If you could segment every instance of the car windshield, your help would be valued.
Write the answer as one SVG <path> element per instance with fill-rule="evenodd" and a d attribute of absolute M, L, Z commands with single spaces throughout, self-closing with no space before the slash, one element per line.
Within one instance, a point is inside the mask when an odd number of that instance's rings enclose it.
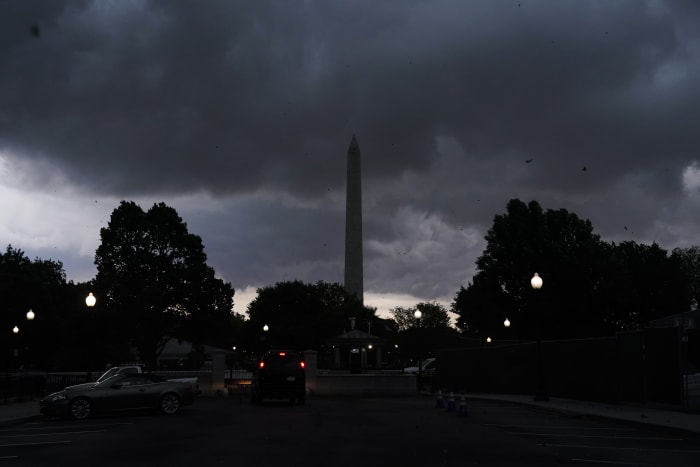
<path fill-rule="evenodd" d="M 119 370 L 119 368 L 117 367 L 113 367 L 108 370 L 96 380 L 98 383 L 103 381 L 115 375 L 116 375 Z"/>
<path fill-rule="evenodd" d="M 97 382 L 93 387 L 108 387 L 112 385 L 125 378 L 125 375 L 119 374 L 115 375 L 113 375 L 107 378 Z"/>
<path fill-rule="evenodd" d="M 276 355 L 270 355 L 264 358 L 264 365 L 262 368 L 269 371 L 287 371 L 299 369 L 299 363 L 302 359 L 298 356 L 290 355 Z"/>

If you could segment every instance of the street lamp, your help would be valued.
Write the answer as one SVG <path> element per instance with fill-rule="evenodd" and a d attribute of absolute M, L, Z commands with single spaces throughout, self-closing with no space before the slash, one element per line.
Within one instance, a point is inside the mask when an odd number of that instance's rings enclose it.
<path fill-rule="evenodd" d="M 91 370 L 92 362 L 92 354 L 94 353 L 96 345 L 95 329 L 94 318 L 91 313 L 90 320 L 92 329 L 91 330 L 91 344 L 90 355 L 88 359 L 88 371 L 87 376 L 88 382 L 92 380 L 92 374 Z M 91 291 L 85 299 L 85 303 L 88 308 L 93 308 L 96 303 L 96 298 Z"/>
<path fill-rule="evenodd" d="M 28 332 L 24 335 L 28 336 L 25 338 L 24 353 L 26 354 L 24 358 L 25 360 L 25 365 L 28 366 L 33 362 L 31 362 L 32 356 L 31 354 L 34 350 L 31 340 L 31 332 Z M 30 308 L 26 314 L 26 319 L 29 321 L 34 321 L 36 314 Z M 29 330 L 29 325 L 27 329 Z"/>
<path fill-rule="evenodd" d="M 270 327 L 266 324 L 264 324 L 262 328 L 263 333 L 261 337 L 260 336 L 260 340 L 262 344 L 262 353 L 263 353 L 267 350 L 272 348 L 271 343 L 270 343 L 268 338 Z"/>
<path fill-rule="evenodd" d="M 420 337 L 420 324 L 422 316 L 422 312 L 417 308 L 414 313 L 414 318 L 416 319 L 419 332 L 418 339 L 418 376 L 417 385 L 419 390 L 423 389 L 422 376 L 421 348 Z"/>
<path fill-rule="evenodd" d="M 504 327 L 509 328 L 511 324 L 510 320 L 507 318 L 506 318 L 503 323 Z"/>
<path fill-rule="evenodd" d="M 13 356 L 15 360 L 18 360 L 19 354 L 19 347 L 18 342 L 19 338 L 18 333 L 19 335 L 19 328 L 16 324 L 12 329 L 12 333 L 18 337 L 14 338 L 15 342 L 15 347 L 13 351 Z"/>
<path fill-rule="evenodd" d="M 538 318 L 537 353 L 537 391 L 534 397 L 534 401 L 548 401 L 549 399 L 545 390 L 544 375 L 542 353 L 542 340 L 541 336 L 542 332 L 542 311 L 538 309 Z M 533 290 L 536 291 L 541 289 L 543 285 L 543 279 L 535 272 L 531 279 L 530 283 Z"/>

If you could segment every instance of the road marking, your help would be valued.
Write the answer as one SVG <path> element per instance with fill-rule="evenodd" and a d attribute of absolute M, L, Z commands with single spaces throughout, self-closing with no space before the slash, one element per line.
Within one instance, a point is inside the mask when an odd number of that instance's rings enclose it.
<path fill-rule="evenodd" d="M 508 434 L 514 435 L 537 436 L 561 437 L 576 438 L 596 438 L 603 439 L 626 440 L 662 441 L 684 441 L 684 438 L 671 438 L 649 437 L 623 436 L 610 436 L 588 435 L 565 434 L 553 433 L 543 433 L 521 432 L 508 432 Z"/>
<path fill-rule="evenodd" d="M 27 443 L 22 443 L 8 444 L 0 445 L 0 448 L 13 447 L 39 446 L 48 445 L 65 444 L 72 443 L 72 441 L 49 441 L 49 442 Z"/>
<path fill-rule="evenodd" d="M 655 448 L 633 447 L 615 447 L 609 446 L 587 445 L 558 444 L 557 444 L 539 443 L 538 446 L 545 447 L 555 447 L 583 449 L 604 449 L 611 450 L 634 451 L 646 451 L 665 452 L 688 453 L 700 453 L 700 450 L 694 449 L 673 449 Z"/>
<path fill-rule="evenodd" d="M 23 438 L 45 436 L 56 436 L 74 434 L 78 434 L 99 433 L 109 431 L 105 429 L 99 430 L 74 431 L 62 432 L 52 432 L 46 433 L 26 434 L 8 435 L 4 435 L 0 436 L 0 438 Z"/>
<path fill-rule="evenodd" d="M 570 429 L 593 430 L 616 431 L 639 431 L 634 428 L 615 428 L 593 427 L 569 426 L 536 425 L 520 425 L 498 424 L 484 424 L 483 426 L 506 428 L 521 428 L 525 429 L 532 428 L 537 429 L 541 428 L 556 429 Z"/>
<path fill-rule="evenodd" d="M 0 430 L 0 433 L 7 432 L 33 431 L 45 429 L 49 428 L 54 429 L 72 428 L 76 428 L 76 425 L 60 425 L 34 424 L 33 426 L 20 428 L 11 428 Z M 113 423 L 91 424 L 80 425 L 80 428 L 109 427 L 112 426 L 129 425 L 133 425 L 133 422 L 124 422 L 120 423 Z"/>
<path fill-rule="evenodd" d="M 611 465 L 633 465 L 638 466 L 659 467 L 663 467 L 667 464 L 659 464 L 643 463 L 635 462 L 613 461 L 602 460 L 590 459 L 582 459 L 572 458 L 571 461 L 576 462 L 589 463 Z"/>

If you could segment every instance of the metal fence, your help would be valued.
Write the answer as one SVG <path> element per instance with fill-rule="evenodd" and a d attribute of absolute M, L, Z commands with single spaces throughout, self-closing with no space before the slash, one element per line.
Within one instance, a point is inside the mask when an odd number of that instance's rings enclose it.
<path fill-rule="evenodd" d="M 45 377 L 41 374 L 12 374 L 6 373 L 0 375 L 0 403 L 6 403 L 20 401 L 27 401 L 39 398 L 45 394 Z"/>
<path fill-rule="evenodd" d="M 684 395 L 684 406 L 685 408 L 693 411 L 700 410 L 700 374 L 694 374 L 692 375 L 684 375 L 683 379 Z"/>

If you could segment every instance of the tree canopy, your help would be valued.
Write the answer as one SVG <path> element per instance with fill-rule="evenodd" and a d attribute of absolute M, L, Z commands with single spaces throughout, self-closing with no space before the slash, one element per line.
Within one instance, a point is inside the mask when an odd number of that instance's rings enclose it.
<path fill-rule="evenodd" d="M 234 317 L 232 312 L 234 291 L 231 285 L 215 277 L 215 271 L 206 263 L 207 257 L 200 237 L 188 232 L 187 226 L 174 209 L 162 203 L 154 204 L 146 213 L 134 202 L 122 201 L 112 214 L 107 227 L 100 229 L 101 243 L 96 252 L 95 261 L 98 270 L 95 282 L 97 291 L 102 295 L 100 303 L 109 317 L 110 328 L 122 333 L 122 339 L 130 341 L 138 350 L 143 361 L 152 364 L 170 338 L 187 340 L 196 344 L 208 343 L 212 340 L 222 340 L 221 329 L 230 329 Z"/>
<path fill-rule="evenodd" d="M 74 336 L 81 329 L 85 316 L 80 314 L 85 310 L 80 305 L 81 286 L 66 282 L 66 278 L 62 262 L 37 258 L 30 260 L 22 250 L 8 245 L 4 253 L 0 253 L 0 328 L 6 336 L 0 339 L 1 349 L 0 368 L 7 370 L 20 367 L 49 369 L 60 367 L 62 361 L 82 362 L 76 348 Z M 30 322 L 26 316 L 30 308 L 35 316 Z M 19 332 L 10 334 L 16 325 Z"/>
<path fill-rule="evenodd" d="M 681 311 L 687 306 L 687 282 L 680 273 L 679 262 L 670 257 L 657 245 L 648 246 L 626 241 L 619 245 L 604 243 L 594 231 L 590 221 L 581 219 L 565 210 L 543 210 L 535 200 L 528 204 L 514 198 L 507 205 L 505 214 L 495 216 L 493 225 L 486 235 L 487 247 L 477 261 L 477 272 L 468 286 L 459 290 L 452 304 L 453 310 L 459 314 L 457 326 L 469 335 L 507 335 L 530 339 L 538 333 L 541 325 L 545 336 L 561 338 L 603 335 L 626 329 L 634 329 L 647 324 L 650 319 Z M 530 279 L 536 271 L 544 279 L 542 290 L 534 291 L 530 285 Z M 503 329 L 504 318 L 510 319 L 514 329 Z M 662 277 L 663 285 L 657 281 Z"/>
<path fill-rule="evenodd" d="M 447 311 L 443 305 L 435 302 L 422 302 L 413 307 L 408 308 L 400 307 L 396 307 L 390 310 L 393 319 L 396 323 L 398 332 L 402 332 L 418 326 L 425 328 L 441 328 L 450 326 L 450 318 Z M 418 309 L 421 313 L 420 321 L 416 319 L 415 313 Z"/>
<path fill-rule="evenodd" d="M 436 349 L 446 346 L 455 345 L 458 335 L 457 330 L 450 326 L 450 318 L 448 312 L 443 305 L 433 302 L 422 302 L 412 307 L 407 308 L 401 307 L 396 307 L 390 310 L 393 320 L 396 324 L 397 332 L 396 341 L 399 347 L 401 355 L 405 362 L 423 358 L 432 355 Z M 418 309 L 421 313 L 420 319 L 415 318 L 415 313 Z"/>
<path fill-rule="evenodd" d="M 294 348 L 299 350 L 318 349 L 323 345 L 325 340 L 341 333 L 349 327 L 349 318 L 355 318 L 358 327 L 362 326 L 366 330 L 372 328 L 372 334 L 382 329 L 381 319 L 376 317 L 374 309 L 363 306 L 356 296 L 347 292 L 341 284 L 320 281 L 314 284 L 305 283 L 300 281 L 286 281 L 257 289 L 257 296 L 248 306 L 249 317 L 247 334 L 251 340 L 246 344 L 252 348 L 259 348 L 270 346 Z M 263 325 L 268 325 L 268 332 L 263 331 Z"/>

